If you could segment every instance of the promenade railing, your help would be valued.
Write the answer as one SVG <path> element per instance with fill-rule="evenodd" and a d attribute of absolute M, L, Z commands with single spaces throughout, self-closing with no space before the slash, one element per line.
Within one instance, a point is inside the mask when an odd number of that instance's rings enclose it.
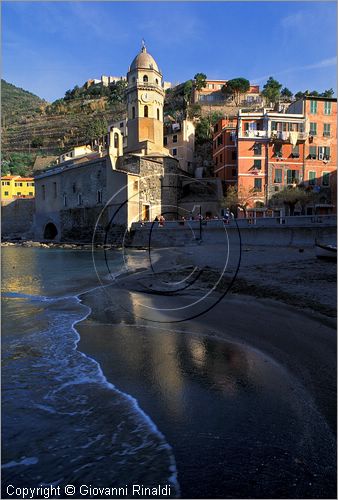
<path fill-rule="evenodd" d="M 236 227 L 236 224 L 239 228 L 278 227 L 282 226 L 293 227 L 301 227 L 326 226 L 335 227 L 337 223 L 337 215 L 309 215 L 307 216 L 281 216 L 275 217 L 243 218 L 231 219 L 228 221 L 224 221 L 221 219 L 204 219 L 200 222 L 199 220 L 168 220 L 163 223 L 163 227 L 170 229 L 188 228 L 197 229 L 202 225 L 202 229 L 211 228 L 219 228 L 225 225 L 228 227 Z M 159 226 L 160 222 L 150 222 L 139 222 L 133 223 L 131 229 L 150 228 L 154 225 Z"/>

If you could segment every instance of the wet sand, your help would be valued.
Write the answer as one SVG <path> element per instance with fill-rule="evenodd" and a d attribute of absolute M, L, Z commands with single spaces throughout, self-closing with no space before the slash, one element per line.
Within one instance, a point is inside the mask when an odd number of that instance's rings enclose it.
<path fill-rule="evenodd" d="M 110 287 L 82 296 L 83 302 L 92 308 L 92 315 L 78 326 L 81 338 L 79 349 L 97 360 L 108 380 L 137 399 L 141 407 L 164 434 L 174 451 L 183 498 L 335 498 L 336 352 L 336 337 L 333 304 L 325 303 L 333 284 L 323 273 L 332 277 L 335 265 L 317 262 L 308 250 L 296 253 L 295 249 L 273 252 L 260 248 L 246 250 L 238 277 L 255 285 L 257 290 L 264 290 L 276 299 L 280 290 L 287 285 L 281 276 L 303 273 L 302 282 L 295 278 L 289 288 L 288 298 L 303 307 L 293 307 L 280 301 L 262 298 L 246 295 L 228 293 L 220 303 L 199 318 L 178 323 L 159 323 L 155 321 L 177 320 L 181 313 L 174 311 L 158 311 L 162 307 L 183 307 L 199 296 L 203 288 L 207 289 L 221 263 L 214 258 L 206 279 L 196 282 L 194 286 L 174 296 L 165 296 L 151 293 L 149 272 L 140 272 L 121 278 Z M 199 250 L 188 248 L 184 257 L 181 250 L 172 250 L 153 262 L 162 284 L 182 262 L 191 262 L 191 250 L 196 262 L 203 257 L 204 265 L 210 264 Z M 313 291 L 314 282 L 321 278 L 326 283 L 319 291 Z M 134 266 L 139 268 L 146 264 L 141 255 L 134 258 Z M 152 322 L 141 319 L 145 310 L 150 310 Z M 316 310 L 310 309 L 311 301 L 320 304 Z M 213 303 L 211 296 L 203 300 L 203 304 Z"/>

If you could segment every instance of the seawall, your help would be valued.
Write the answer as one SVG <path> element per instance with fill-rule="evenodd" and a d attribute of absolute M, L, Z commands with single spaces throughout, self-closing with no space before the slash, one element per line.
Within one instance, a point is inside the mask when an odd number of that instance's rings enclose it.
<path fill-rule="evenodd" d="M 32 225 L 34 220 L 35 208 L 35 198 L 20 198 L 18 199 L 1 203 L 1 232 L 3 237 L 10 237 L 21 236 L 24 234 L 32 235 Z"/>
<path fill-rule="evenodd" d="M 225 244 L 227 231 L 229 238 L 233 241 L 240 236 L 243 245 L 264 246 L 313 246 L 316 240 L 332 243 L 336 241 L 336 227 L 332 224 L 314 223 L 310 225 L 287 225 L 277 224 L 269 226 L 247 225 L 237 224 L 233 221 L 229 224 L 224 225 L 222 221 L 213 221 L 209 223 L 200 225 L 198 221 L 193 221 L 182 224 L 171 222 L 165 223 L 162 228 L 158 223 L 148 223 L 144 225 L 134 224 L 130 232 L 130 247 L 147 247 L 150 242 L 150 247 L 164 247 L 188 245 L 200 239 L 207 244 Z"/>

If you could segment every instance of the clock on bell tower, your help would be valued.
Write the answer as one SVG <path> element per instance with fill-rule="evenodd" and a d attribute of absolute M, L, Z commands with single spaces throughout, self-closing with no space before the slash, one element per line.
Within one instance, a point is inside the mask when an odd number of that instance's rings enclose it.
<path fill-rule="evenodd" d="M 127 152 L 138 151 L 144 149 L 148 152 L 163 152 L 163 115 L 164 93 L 162 85 L 162 75 L 154 59 L 147 51 L 143 42 L 141 51 L 134 59 L 129 68 L 127 75 L 127 101 L 128 123 L 128 141 Z"/>

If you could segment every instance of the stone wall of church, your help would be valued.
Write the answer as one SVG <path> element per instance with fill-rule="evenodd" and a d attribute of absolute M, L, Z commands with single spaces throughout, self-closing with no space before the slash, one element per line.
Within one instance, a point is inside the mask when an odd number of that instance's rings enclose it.
<path fill-rule="evenodd" d="M 150 205 L 150 217 L 153 218 L 162 212 L 161 204 L 162 198 L 162 181 L 164 172 L 162 159 L 156 160 L 144 158 L 140 158 L 140 183 L 139 187 L 140 195 L 139 199 L 140 203 L 140 213 L 142 213 L 142 205 Z"/>
<path fill-rule="evenodd" d="M 80 207 L 60 211 L 61 241 L 76 241 L 91 242 L 94 234 L 96 223 L 102 210 L 102 207 Z M 104 226 L 107 221 L 107 212 L 100 217 L 101 226 L 100 230 L 103 230 Z M 101 240 L 96 242 L 101 243 Z"/>
<path fill-rule="evenodd" d="M 176 159 L 167 157 L 167 158 L 160 157 L 156 158 L 129 156 L 131 157 L 125 157 L 119 161 L 118 168 L 132 174 L 139 175 L 139 210 L 140 218 L 143 218 L 143 206 L 149 206 L 150 214 L 150 218 L 152 219 L 164 212 L 175 212 L 164 216 L 169 219 L 176 217 L 181 181 L 178 174 L 178 163 Z"/>
<path fill-rule="evenodd" d="M 178 166 L 179 164 L 177 160 L 173 158 L 168 157 L 163 159 L 164 165 L 164 173 L 165 171 L 164 179 L 162 187 L 162 212 L 168 212 L 165 216 L 166 220 L 173 219 L 178 219 L 178 211 L 180 196 L 181 189 L 182 179 L 179 172 Z"/>

